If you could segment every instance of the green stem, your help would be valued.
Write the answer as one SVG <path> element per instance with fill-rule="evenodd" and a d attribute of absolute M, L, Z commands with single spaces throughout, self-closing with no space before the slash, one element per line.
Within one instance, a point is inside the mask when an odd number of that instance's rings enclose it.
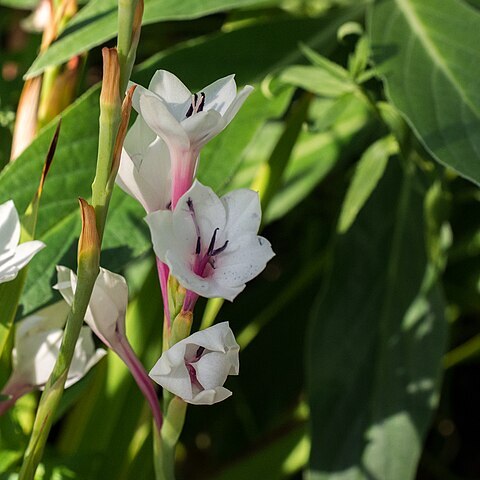
<path fill-rule="evenodd" d="M 164 418 L 164 423 L 160 435 L 153 427 L 154 437 L 154 456 L 155 476 L 156 480 L 175 480 L 175 450 L 184 424 L 187 406 L 187 403 L 180 399 L 179 397 L 173 396 L 169 400 L 164 402 L 164 410 L 166 414 Z"/>
<path fill-rule="evenodd" d="M 132 41 L 133 37 L 132 33 L 136 7 L 139 0 L 118 0 L 118 35 L 117 46 L 120 69 L 120 90 L 121 96 L 125 92 L 131 72 L 135 58 L 136 45 L 133 45 L 134 41 Z"/>
<path fill-rule="evenodd" d="M 59 355 L 53 371 L 41 397 L 30 439 L 19 476 L 19 480 L 33 480 L 36 469 L 41 460 L 54 415 L 62 396 L 69 369 L 74 353 L 75 347 L 83 322 L 85 314 L 98 272 L 98 266 L 95 270 L 80 263 L 78 270 L 78 282 L 71 310 L 68 316 Z"/>
<path fill-rule="evenodd" d="M 98 149 L 96 173 L 94 181 L 92 185 L 92 204 L 95 209 L 98 234 L 101 242 L 103 236 L 104 229 L 111 193 L 111 189 L 106 189 L 111 172 L 113 153 L 117 134 L 121 116 L 121 111 L 119 105 L 105 104 L 101 106 L 99 126 L 99 145 Z"/>
<path fill-rule="evenodd" d="M 467 360 L 480 355 L 480 334 L 478 334 L 467 341 L 446 354 L 444 358 L 444 368 L 447 369 L 452 367 Z"/>

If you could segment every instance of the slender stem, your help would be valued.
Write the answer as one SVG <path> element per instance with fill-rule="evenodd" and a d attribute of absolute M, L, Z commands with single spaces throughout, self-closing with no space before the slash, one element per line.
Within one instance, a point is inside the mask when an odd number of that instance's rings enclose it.
<path fill-rule="evenodd" d="M 171 319 L 169 307 L 168 296 L 168 285 L 169 269 L 167 265 L 165 264 L 157 257 L 156 260 L 158 275 L 160 283 L 163 305 L 166 324 L 167 329 L 170 330 L 171 324 Z"/>
<path fill-rule="evenodd" d="M 128 60 L 132 44 L 132 32 L 135 14 L 135 10 L 138 0 L 118 0 L 118 36 L 117 45 L 120 67 L 120 91 L 122 95 L 125 92 L 130 75 L 132 66 Z"/>
<path fill-rule="evenodd" d="M 19 480 L 33 480 L 37 466 L 40 462 L 47 439 L 53 420 L 53 415 L 59 405 L 63 392 L 69 369 L 73 356 L 75 347 L 83 322 L 85 314 L 98 272 L 87 269 L 80 262 L 78 272 L 78 282 L 72 306 L 67 319 L 65 330 L 58 358 L 52 373 L 41 397 L 30 439 L 19 475 Z"/>
<path fill-rule="evenodd" d="M 130 370 L 139 388 L 144 395 L 151 408 L 154 419 L 158 430 L 162 429 L 163 419 L 156 392 L 148 375 L 126 338 L 121 336 L 118 344 L 113 345 L 114 349 Z"/>
<path fill-rule="evenodd" d="M 102 239 L 110 198 L 106 188 L 110 175 L 114 148 L 118 129 L 120 122 L 120 109 L 119 105 L 102 105 L 100 116 L 99 131 L 99 146 L 98 150 L 96 174 L 92 187 L 92 203 L 95 209 L 97 221 L 97 229 L 100 239 Z"/>

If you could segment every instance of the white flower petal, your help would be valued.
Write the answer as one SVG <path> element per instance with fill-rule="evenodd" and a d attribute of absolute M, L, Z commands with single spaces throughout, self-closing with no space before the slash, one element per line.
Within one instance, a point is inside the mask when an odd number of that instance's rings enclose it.
<path fill-rule="evenodd" d="M 125 138 L 124 144 L 124 148 L 137 167 L 139 167 L 139 163 L 143 159 L 151 144 L 156 140 L 157 136 L 149 127 L 141 115 L 138 115 L 137 118 L 128 132 Z"/>
<path fill-rule="evenodd" d="M 220 402 L 224 400 L 232 395 L 231 391 L 223 387 L 216 387 L 215 389 L 205 390 L 201 391 L 190 400 L 186 400 L 187 403 L 199 405 L 211 405 Z"/>
<path fill-rule="evenodd" d="M 192 364 L 196 372 L 198 381 L 205 390 L 213 389 L 220 385 L 224 384 L 229 374 L 231 367 L 229 363 L 225 362 L 225 353 L 221 352 L 210 352 L 205 354 L 196 362 Z"/>
<path fill-rule="evenodd" d="M 107 354 L 106 350 L 102 349 L 96 349 L 93 341 L 91 328 L 83 326 L 80 333 L 79 338 L 75 347 L 74 354 L 65 385 L 65 389 L 74 384 L 86 375 L 91 368 L 102 358 Z"/>
<path fill-rule="evenodd" d="M 99 338 L 105 343 L 109 345 L 116 341 L 117 336 L 115 331 L 125 332 L 125 317 L 128 300 L 128 287 L 123 276 L 114 273 L 100 267 L 100 271 L 96 281 L 85 317 L 85 321 Z"/>
<path fill-rule="evenodd" d="M 237 90 L 236 84 L 234 78 L 235 75 L 232 74 L 216 81 L 201 90 L 205 95 L 205 102 L 204 111 L 215 110 L 223 116 L 232 102 L 233 102 L 236 96 Z"/>
<path fill-rule="evenodd" d="M 58 290 L 69 306 L 73 303 L 74 293 L 76 286 L 76 276 L 72 270 L 66 267 L 57 265 L 56 267 L 57 273 L 57 284 L 54 285 L 53 288 Z"/>
<path fill-rule="evenodd" d="M 163 99 L 168 105 L 170 110 L 177 120 L 182 120 L 185 116 L 191 103 L 191 99 L 192 95 L 189 89 L 173 74 L 164 70 L 158 70 L 152 78 L 148 89 L 153 92 Z"/>
<path fill-rule="evenodd" d="M 191 147 L 200 150 L 206 143 L 220 132 L 224 127 L 224 122 L 222 116 L 214 110 L 204 111 L 195 114 L 183 120 L 181 124 L 189 138 Z"/>
<path fill-rule="evenodd" d="M 261 206 L 258 193 L 252 190 L 246 189 L 239 189 L 228 193 L 221 198 L 226 210 L 227 218 L 225 229 L 229 238 L 236 238 L 241 235 L 249 233 L 256 234 L 260 228 L 261 218 Z"/>
<path fill-rule="evenodd" d="M 155 364 L 149 373 L 149 375 L 153 380 L 164 388 L 178 396 L 185 399 L 189 399 L 193 397 L 192 387 L 190 377 L 184 361 L 184 357 L 186 344 L 179 342 L 162 354 L 160 358 Z"/>
<path fill-rule="evenodd" d="M 148 214 L 145 218 L 146 223 L 148 224 L 150 230 L 153 248 L 156 255 L 164 264 L 165 262 L 166 252 L 170 249 L 174 248 L 177 240 L 173 231 L 173 215 L 171 211 L 163 210 L 159 210 Z"/>
<path fill-rule="evenodd" d="M 201 277 L 193 272 L 193 267 L 191 263 L 181 260 L 182 256 L 177 254 L 170 249 L 165 256 L 165 262 L 172 273 L 183 287 L 207 298 L 212 298 L 208 296 L 211 294 L 211 282 L 207 279 Z"/>
<path fill-rule="evenodd" d="M 239 94 L 237 95 L 235 99 L 230 105 L 226 111 L 223 116 L 225 123 L 225 127 L 232 121 L 247 98 L 253 90 L 253 86 L 245 86 Z"/>
<path fill-rule="evenodd" d="M 177 149 L 183 149 L 188 150 L 191 146 L 187 135 L 181 125 L 172 114 L 162 99 L 150 93 L 140 96 L 139 102 L 140 106 L 140 113 L 149 127 L 166 142 L 170 150 Z"/>
<path fill-rule="evenodd" d="M 124 149 L 122 151 L 120 165 L 116 181 L 117 185 L 128 194 L 137 200 L 143 206 L 147 213 L 166 208 L 170 200 L 171 181 L 170 178 L 170 160 L 168 151 L 163 141 L 157 137 L 158 142 L 153 142 L 152 146 L 147 151 L 145 156 L 136 164 Z"/>
<path fill-rule="evenodd" d="M 212 276 L 218 284 L 234 288 L 243 285 L 258 275 L 265 267 L 267 262 L 275 255 L 268 240 L 262 237 L 254 235 L 245 235 L 234 240 L 227 250 L 217 257 L 214 270 Z"/>
<path fill-rule="evenodd" d="M 0 265 L 0 283 L 12 280 L 25 265 L 32 259 L 34 255 L 45 247 L 44 243 L 35 239 L 34 241 L 25 242 L 17 246 L 15 250 L 14 255 L 9 258 Z"/>
<path fill-rule="evenodd" d="M 51 374 L 58 356 L 63 334 L 63 330 L 70 307 L 66 302 L 60 301 L 36 312 L 18 323 L 15 336 L 15 342 L 12 357 L 15 376 L 37 388 L 43 388 Z M 67 379 L 66 388 L 82 378 L 88 371 L 106 352 L 100 349 L 96 351 L 93 343 L 91 331 L 88 327 L 83 327 L 75 348 L 74 356 Z"/>
<path fill-rule="evenodd" d="M 10 200 L 0 205 L 0 260 L 4 253 L 15 249 L 17 246 L 20 239 L 20 224 L 18 214 L 13 201 Z"/>

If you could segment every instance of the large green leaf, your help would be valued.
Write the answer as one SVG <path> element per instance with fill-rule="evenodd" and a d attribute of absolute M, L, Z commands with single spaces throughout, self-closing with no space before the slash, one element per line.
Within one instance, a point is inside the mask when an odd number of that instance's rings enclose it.
<path fill-rule="evenodd" d="M 66 27 L 59 39 L 44 53 L 39 56 L 28 71 L 26 76 L 35 76 L 42 72 L 47 66 L 60 64 L 66 61 L 74 55 L 88 50 L 116 36 L 118 27 L 117 0 L 93 0 L 74 17 Z M 186 0 L 182 1 L 172 0 L 145 0 L 145 8 L 142 24 L 149 24 L 169 20 L 178 20 L 193 19 L 218 12 L 255 5 L 263 5 L 273 2 L 268 0 L 201 0 Z"/>
<path fill-rule="evenodd" d="M 312 444 L 309 478 L 317 480 L 408 480 L 414 478 L 422 442 L 438 399 L 439 379 L 447 325 L 444 317 L 442 296 L 432 279 L 432 268 L 427 259 L 424 234 L 424 188 L 416 174 L 401 172 L 397 162 L 391 161 L 381 181 L 347 233 L 337 237 L 330 276 L 311 318 L 307 371 L 311 417 Z"/>
<path fill-rule="evenodd" d="M 459 0 L 379 0 L 372 8 L 370 19 L 370 33 L 374 59 L 380 74 L 385 78 L 388 97 L 404 115 L 422 142 L 440 162 L 452 168 L 465 177 L 480 184 L 480 92 L 478 88 L 479 66 L 479 54 L 476 46 L 480 43 L 480 13 Z"/>

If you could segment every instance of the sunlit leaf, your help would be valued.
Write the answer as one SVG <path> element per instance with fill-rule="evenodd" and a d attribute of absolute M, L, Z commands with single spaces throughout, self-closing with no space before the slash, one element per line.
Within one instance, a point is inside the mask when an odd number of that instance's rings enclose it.
<path fill-rule="evenodd" d="M 373 55 L 378 71 L 386 82 L 387 96 L 404 115 L 420 139 L 437 160 L 480 185 L 480 91 L 478 87 L 479 67 L 477 46 L 480 42 L 480 13 L 460 0 L 380 0 L 373 5 L 370 20 L 370 33 Z"/>

